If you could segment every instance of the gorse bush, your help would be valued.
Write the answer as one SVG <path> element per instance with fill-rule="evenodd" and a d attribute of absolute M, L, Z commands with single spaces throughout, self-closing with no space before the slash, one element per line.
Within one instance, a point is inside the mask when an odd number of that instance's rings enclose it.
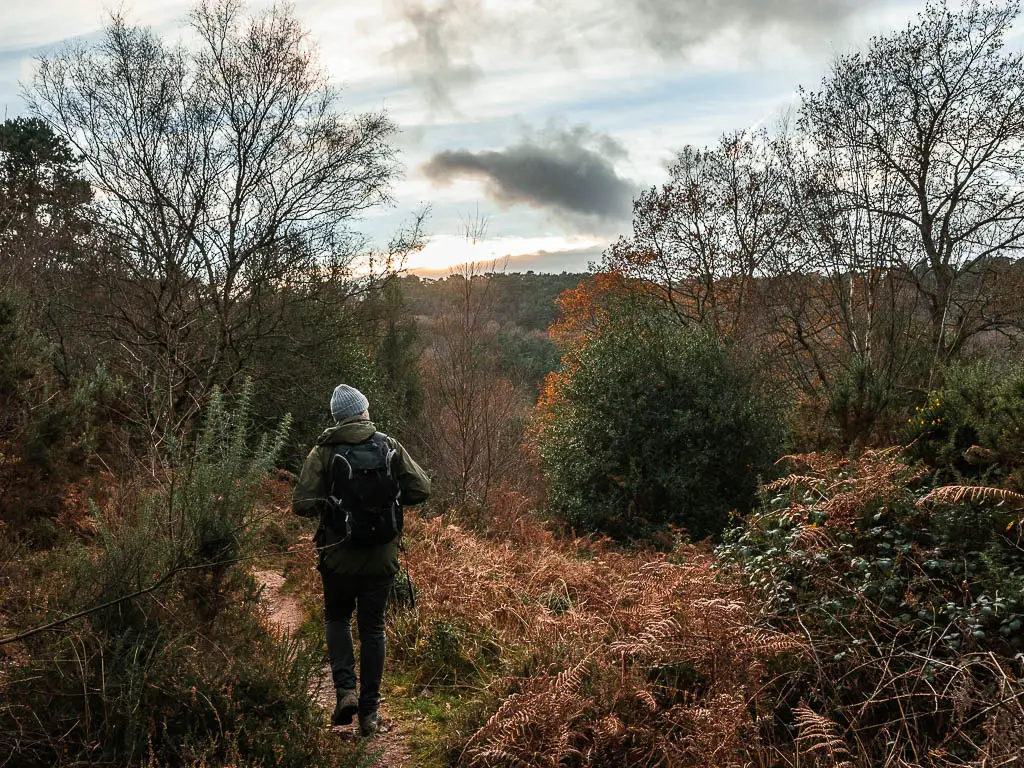
<path fill-rule="evenodd" d="M 259 764 L 284 766 L 333 765 L 330 745 L 323 734 L 323 714 L 306 693 L 319 677 L 322 658 L 320 646 L 297 640 L 286 644 L 272 637 L 258 621 L 255 591 L 233 593 L 233 602 L 211 623 L 196 627 L 175 601 L 166 604 L 166 612 L 151 607 L 128 628 L 129 620 L 120 620 L 120 634 L 112 634 L 113 622 L 92 622 L 54 639 L 31 644 L 32 658 L 11 673 L 4 685 L 0 745 L 20 766 L 47 766 L 91 764 L 183 765 L 206 760 L 205 765 Z"/>
<path fill-rule="evenodd" d="M 109 446 L 121 426 L 112 414 L 123 391 L 122 383 L 101 364 L 72 376 L 55 375 L 53 346 L 32 325 L 25 308 L 28 299 L 0 291 L 0 520 L 37 548 L 55 545 L 61 536 L 52 521 L 61 513 L 61 502 L 69 484 L 79 481 L 102 463 L 96 460 L 97 451 L 106 452 L 107 467 L 117 463 Z"/>
<path fill-rule="evenodd" d="M 684 528 L 695 538 L 719 533 L 732 510 L 748 510 L 755 502 L 758 477 L 769 471 L 779 443 L 780 423 L 774 410 L 758 395 L 751 372 L 710 336 L 680 329 L 650 328 L 641 332 L 621 333 L 609 328 L 567 354 L 560 372 L 550 378 L 539 412 L 539 456 L 548 485 L 551 508 L 579 531 L 599 531 L 621 539 L 642 538 L 672 526 Z"/>
<path fill-rule="evenodd" d="M 963 479 L 1007 486 L 1024 491 L 1024 365 L 1018 364 L 1007 370 L 985 361 L 953 367 L 946 372 L 944 387 L 929 393 L 907 421 L 907 442 L 913 442 L 913 453 L 940 471 L 943 480 L 952 481 Z"/>
<path fill-rule="evenodd" d="M 861 356 L 854 356 L 842 366 L 832 384 L 826 409 L 827 421 L 834 432 L 838 443 L 845 447 L 855 444 L 867 444 L 880 432 L 884 433 L 891 430 L 901 412 L 893 386 L 871 361 Z"/>
<path fill-rule="evenodd" d="M 38 766 L 109 763 L 126 765 L 251 764 L 284 766 L 335 765 L 337 760 L 322 728 L 323 716 L 307 692 L 320 673 L 321 645 L 299 639 L 284 642 L 270 635 L 259 619 L 256 589 L 243 563 L 254 526 L 260 485 L 283 438 L 287 422 L 273 437 L 251 438 L 247 392 L 230 401 L 215 395 L 186 461 L 166 469 L 164 482 L 156 488 L 122 487 L 93 512 L 99 525 L 94 544 L 79 543 L 28 558 L 3 573 L 4 602 L 10 609 L 2 631 L 5 636 L 84 610 L 85 616 L 56 630 L 34 634 L 13 646 L 19 663 L 0 677 L 0 751 L 21 766 Z M 18 585 L 34 585 L 25 595 Z"/>
<path fill-rule="evenodd" d="M 184 483 L 172 490 L 172 498 L 179 506 L 182 525 L 178 537 L 180 562 L 209 563 L 187 573 L 190 591 L 202 616 L 215 613 L 222 598 L 222 587 L 233 563 L 245 550 L 246 538 L 252 530 L 255 500 L 268 471 L 283 445 L 289 429 L 290 419 L 286 417 L 274 436 L 262 436 L 253 442 L 248 414 L 251 408 L 250 385 L 246 384 L 233 410 L 229 410 L 219 391 L 213 392 L 206 419 L 199 432 L 191 460 L 184 469 Z"/>

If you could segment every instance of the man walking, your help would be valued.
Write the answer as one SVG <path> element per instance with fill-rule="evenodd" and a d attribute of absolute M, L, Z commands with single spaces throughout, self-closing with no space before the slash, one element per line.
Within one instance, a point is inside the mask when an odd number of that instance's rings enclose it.
<path fill-rule="evenodd" d="M 361 735 L 370 737 L 380 729 L 379 702 L 385 655 L 384 612 L 398 566 L 398 549 L 402 525 L 402 506 L 422 503 L 430 494 L 430 480 L 397 440 L 377 432 L 369 417 L 367 397 L 351 386 L 341 385 L 335 389 L 329 406 L 336 425 L 324 431 L 307 457 L 293 495 L 292 510 L 302 517 L 319 517 L 320 524 L 315 537 L 324 592 L 326 637 L 337 701 L 331 725 L 349 725 L 358 712 Z M 355 610 L 360 642 L 359 692 L 357 697 L 353 644 L 350 623 Z"/>

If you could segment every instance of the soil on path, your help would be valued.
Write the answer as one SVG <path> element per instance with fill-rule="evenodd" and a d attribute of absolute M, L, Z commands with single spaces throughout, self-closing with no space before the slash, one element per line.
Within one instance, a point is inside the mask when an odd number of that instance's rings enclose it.
<path fill-rule="evenodd" d="M 261 604 L 270 625 L 283 633 L 294 634 L 306 619 L 300 600 L 283 592 L 285 579 L 278 571 L 254 571 L 253 576 L 262 587 Z M 383 724 L 388 730 L 375 736 L 370 746 L 370 753 L 380 753 L 375 763 L 376 768 L 411 768 L 414 763 L 409 747 L 409 727 L 401 721 L 389 716 L 386 701 L 382 701 L 381 713 Z M 311 688 L 310 693 L 329 714 L 334 708 L 334 693 L 329 665 L 324 664 L 320 678 Z M 345 740 L 356 740 L 358 736 L 357 726 L 333 728 Z"/>

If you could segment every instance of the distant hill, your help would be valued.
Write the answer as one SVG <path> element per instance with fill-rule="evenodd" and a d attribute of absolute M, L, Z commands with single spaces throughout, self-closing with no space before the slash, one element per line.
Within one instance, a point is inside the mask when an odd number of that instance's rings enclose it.
<path fill-rule="evenodd" d="M 474 278 L 487 281 L 494 320 L 503 325 L 513 325 L 525 331 L 545 331 L 557 317 L 558 309 L 555 301 L 560 293 L 577 285 L 590 276 L 586 273 L 571 273 L 551 274 L 527 272 L 523 273 L 493 273 Z M 399 279 L 404 300 L 410 312 L 415 316 L 437 317 L 443 309 L 453 284 L 466 278 L 456 275 L 434 280 L 408 275 Z"/>

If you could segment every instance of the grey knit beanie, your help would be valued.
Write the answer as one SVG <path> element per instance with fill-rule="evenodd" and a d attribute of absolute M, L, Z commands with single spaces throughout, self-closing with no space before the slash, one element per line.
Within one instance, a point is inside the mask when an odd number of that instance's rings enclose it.
<path fill-rule="evenodd" d="M 337 422 L 359 415 L 368 409 L 369 403 L 367 398 L 355 388 L 342 384 L 334 390 L 330 404 L 332 416 Z"/>

